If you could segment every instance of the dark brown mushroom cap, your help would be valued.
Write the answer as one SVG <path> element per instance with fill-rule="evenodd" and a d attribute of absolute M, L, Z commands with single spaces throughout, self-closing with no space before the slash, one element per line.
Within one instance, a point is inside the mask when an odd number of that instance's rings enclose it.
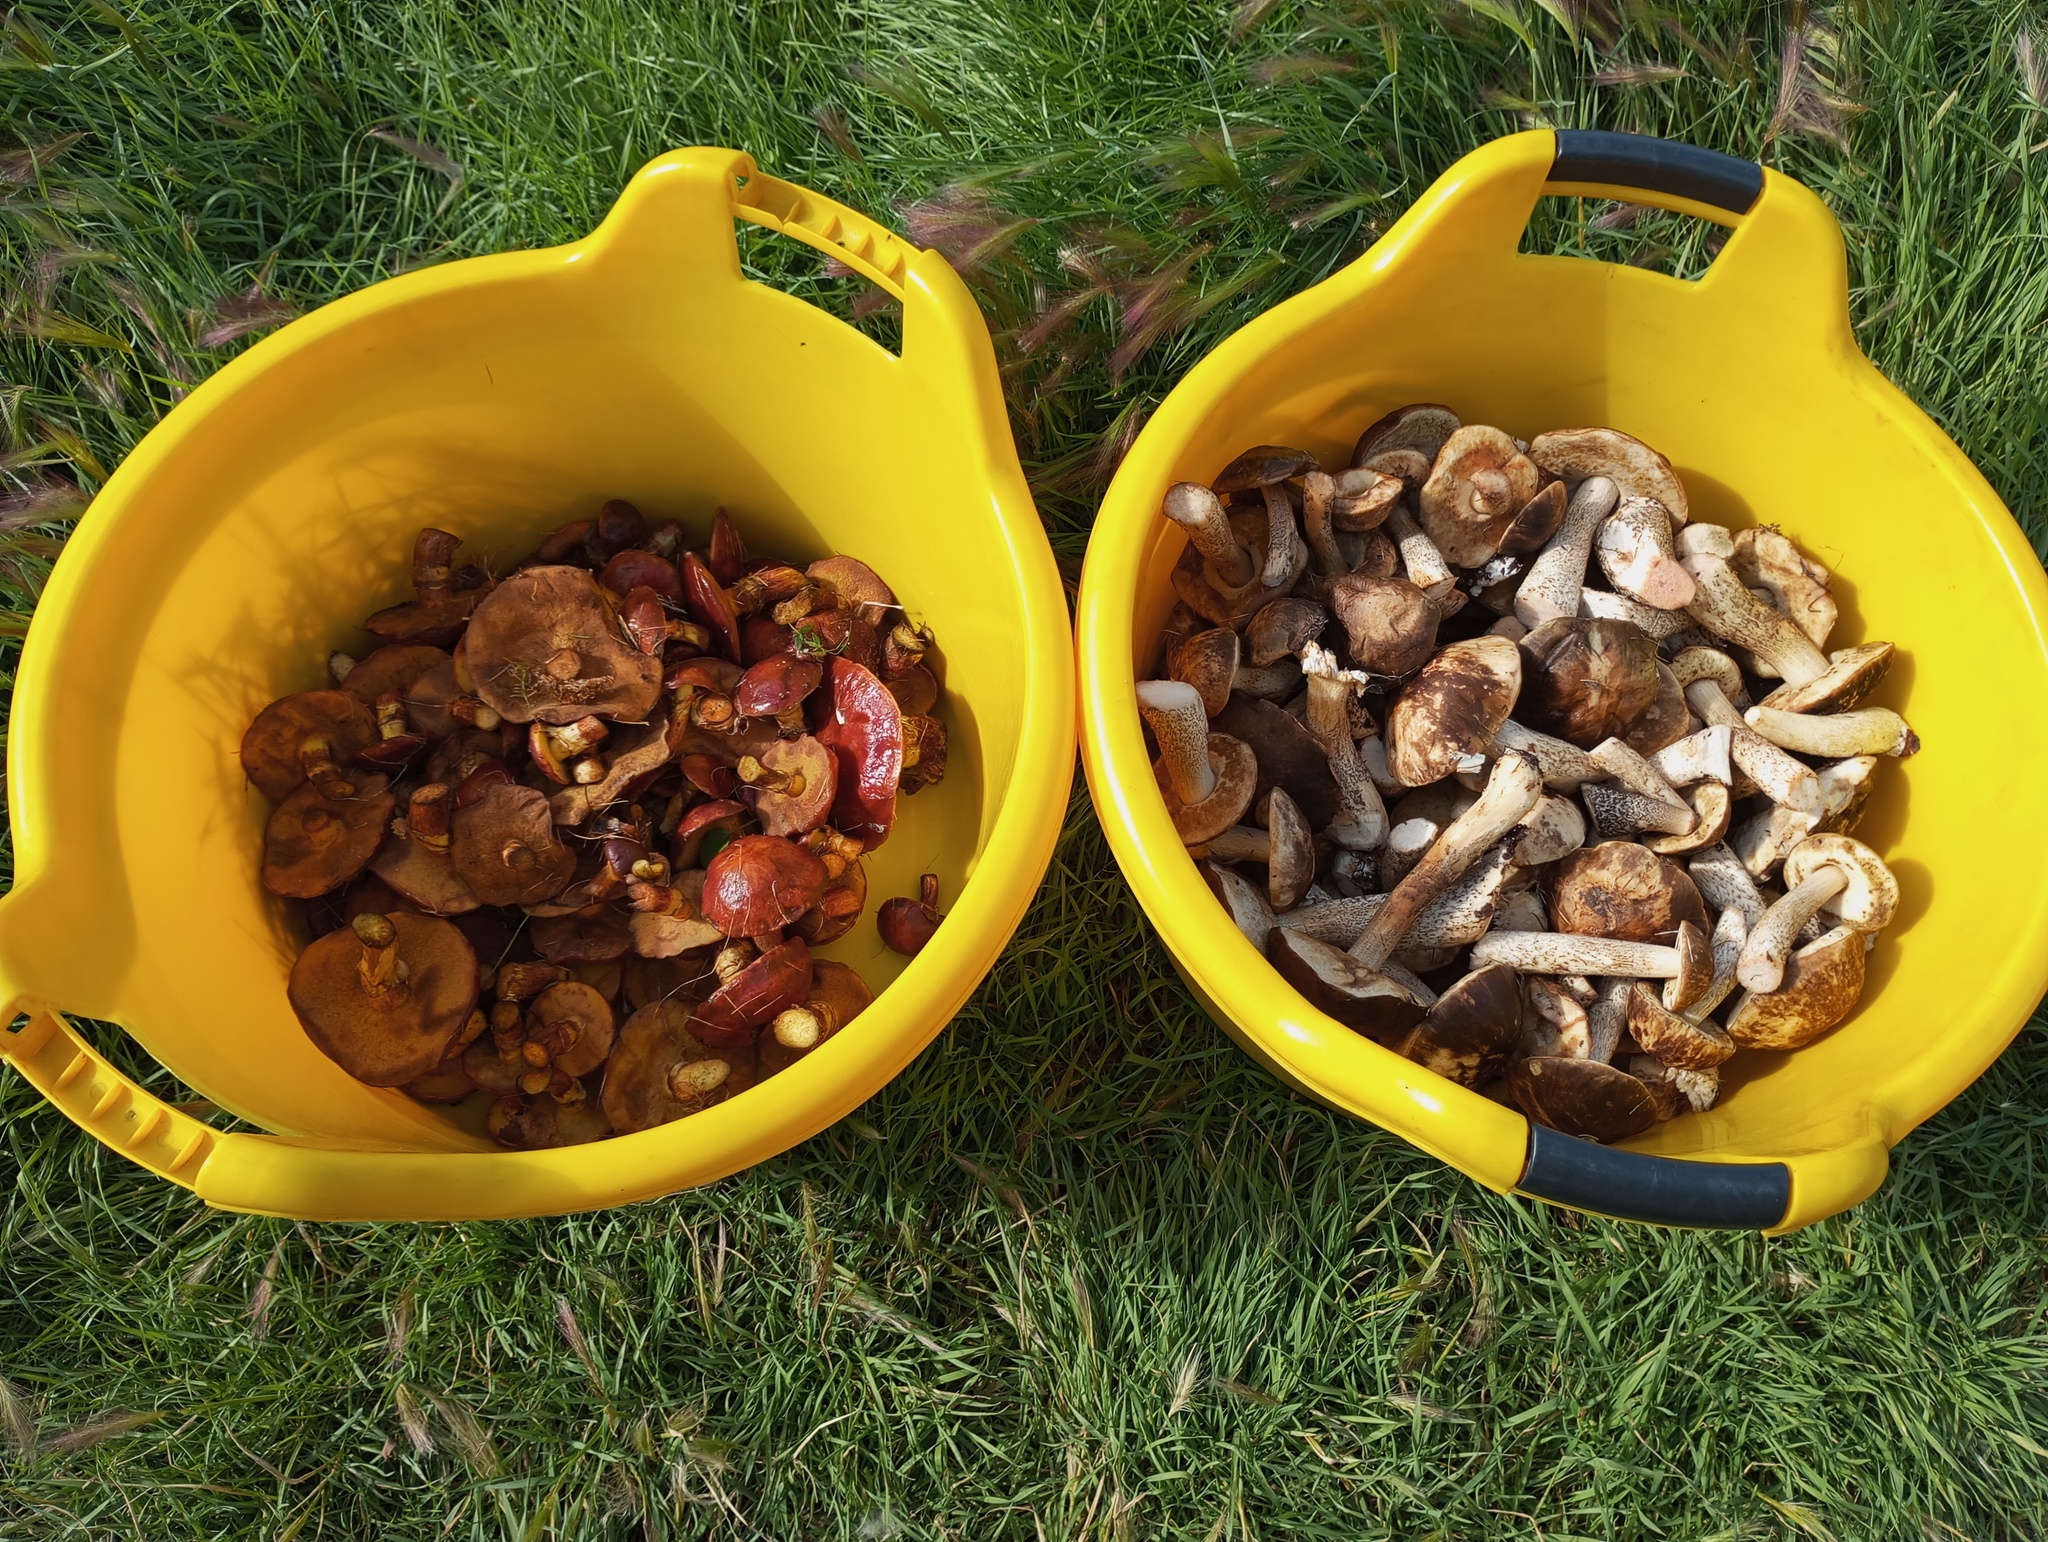
<path fill-rule="evenodd" d="M 1417 585 L 1405 579 L 1354 573 L 1337 578 L 1328 589 L 1329 606 L 1345 629 L 1354 667 L 1373 674 L 1391 677 L 1407 676 L 1427 662 L 1435 648 L 1440 612 Z"/>
<path fill-rule="evenodd" d="M 1730 1013 L 1726 1029 L 1731 1040 L 1743 1049 L 1793 1050 L 1809 1045 L 1841 1022 L 1857 1004 L 1865 982 L 1866 952 L 1864 936 L 1851 927 L 1839 926 L 1790 955 L 1779 989 L 1766 993 L 1745 992 Z"/>
<path fill-rule="evenodd" d="M 1529 1119 L 1561 1133 L 1604 1142 L 1639 1134 L 1657 1121 L 1656 1105 L 1644 1084 L 1626 1072 L 1599 1061 L 1553 1057 L 1536 1057 L 1510 1063 L 1506 1072 L 1511 1094 Z"/>
<path fill-rule="evenodd" d="M 759 1075 L 763 1078 L 787 1068 L 841 1031 L 872 1003 L 873 995 L 860 975 L 848 965 L 828 960 L 815 960 L 813 984 L 802 1005 L 812 1011 L 821 1030 L 817 1042 L 805 1048 L 792 1048 L 779 1042 L 773 1033 L 762 1034 L 757 1046 Z"/>
<path fill-rule="evenodd" d="M 566 1105 L 549 1096 L 509 1096 L 500 1098 L 487 1115 L 486 1129 L 500 1144 L 515 1150 L 552 1149 L 606 1139 L 615 1132 L 602 1108 L 587 1098 Z"/>
<path fill-rule="evenodd" d="M 264 707 L 246 730 L 240 746 L 240 761 L 251 783 L 273 804 L 281 803 L 306 780 L 300 757 L 300 746 L 311 737 L 327 738 L 335 761 L 344 761 L 378 739 L 375 718 L 370 706 L 342 689 L 301 693 L 280 698 Z"/>
<path fill-rule="evenodd" d="M 529 1010 L 529 1038 L 552 1050 L 551 1065 L 572 1077 L 581 1077 L 603 1064 L 613 1047 L 615 1022 L 611 1005 L 597 989 L 580 981 L 566 981 L 549 987 L 535 998 Z"/>
<path fill-rule="evenodd" d="M 449 850 L 434 851 L 419 839 L 394 838 L 383 846 L 369 866 L 410 906 L 433 915 L 452 916 L 478 911 L 481 903 L 454 867 Z"/>
<path fill-rule="evenodd" d="M 637 588 L 648 588 L 664 600 L 679 601 L 683 594 L 682 582 L 675 564 L 653 553 L 636 547 L 620 550 L 608 560 L 599 575 L 599 585 L 609 592 L 622 598 Z"/>
<path fill-rule="evenodd" d="M 1515 706 L 1522 683 L 1521 657 L 1515 644 L 1505 638 L 1489 634 L 1452 643 L 1437 653 L 1402 691 L 1387 712 L 1386 741 L 1389 767 L 1397 781 L 1419 787 L 1449 775 L 1464 756 L 1492 753 L 1493 741 Z"/>
<path fill-rule="evenodd" d="M 1434 461 L 1443 444 L 1461 427 L 1461 420 L 1449 407 L 1434 403 L 1413 403 L 1393 410 L 1367 427 L 1356 442 L 1352 459 L 1353 466 L 1365 464 L 1372 457 L 1394 450 L 1414 451 Z"/>
<path fill-rule="evenodd" d="M 364 628 L 392 645 L 419 646 L 447 646 L 459 638 L 486 592 L 482 590 L 452 591 L 433 597 L 406 602 L 375 612 L 364 621 Z"/>
<path fill-rule="evenodd" d="M 701 906 L 704 918 L 729 937 L 756 937 L 781 930 L 821 901 L 829 879 L 824 865 L 816 855 L 787 839 L 770 835 L 743 835 L 731 841 L 708 863 Z"/>
<path fill-rule="evenodd" d="M 828 592 L 836 607 L 864 615 L 872 623 L 880 612 L 896 607 L 896 597 L 886 582 L 868 565 L 851 556 L 835 555 L 810 563 L 805 575 Z"/>
<path fill-rule="evenodd" d="M 1330 507 L 1330 520 L 1335 529 L 1348 533 L 1361 534 L 1376 530 L 1388 519 L 1399 504 L 1408 484 L 1397 472 L 1369 467 L 1355 467 L 1339 473 L 1334 479 Z M 1422 468 L 1426 478 L 1426 462 Z"/>
<path fill-rule="evenodd" d="M 656 723 L 647 725 L 630 736 L 612 740 L 604 776 L 595 784 L 566 786 L 550 798 L 553 820 L 560 825 L 580 824 L 591 813 L 634 793 L 639 785 L 672 758 L 672 745 L 666 726 Z"/>
<path fill-rule="evenodd" d="M 885 681 L 904 717 L 929 715 L 938 703 L 939 689 L 936 678 L 928 667 L 920 663 L 907 667 Z"/>
<path fill-rule="evenodd" d="M 422 1076 L 404 1084 L 402 1090 L 409 1096 L 420 1102 L 447 1104 L 459 1103 L 477 1090 L 477 1085 L 465 1068 L 465 1056 L 460 1055 L 444 1061 Z"/>
<path fill-rule="evenodd" d="M 1735 1053 L 1736 1045 L 1710 1017 L 1696 1023 L 1664 1007 L 1655 988 L 1640 980 L 1633 983 L 1628 996 L 1628 1024 L 1630 1034 L 1640 1046 L 1668 1066 L 1700 1071 L 1721 1063 Z"/>
<path fill-rule="evenodd" d="M 1330 622 L 1330 613 L 1312 600 L 1296 597 L 1284 597 L 1267 603 L 1253 616 L 1246 629 L 1245 640 L 1251 663 L 1259 668 L 1272 665 L 1284 657 L 1298 653 L 1305 644 L 1319 638 Z"/>
<path fill-rule="evenodd" d="M 633 723 L 647 718 L 662 687 L 660 659 L 640 652 L 625 636 L 595 577 L 582 568 L 550 566 L 526 569 L 507 578 L 477 606 L 465 638 L 466 659 L 479 696 L 508 721 L 562 725 L 592 715 Z"/>
<path fill-rule="evenodd" d="M 757 756 L 762 766 L 777 777 L 790 779 L 779 789 L 763 783 L 741 788 L 740 795 L 754 810 L 766 835 L 785 838 L 803 835 L 825 823 L 833 808 L 837 792 L 837 760 L 818 739 L 809 735 L 777 740 Z"/>
<path fill-rule="evenodd" d="M 783 653 L 758 661 L 745 670 L 733 692 L 734 705 L 744 716 L 773 718 L 796 709 L 817 689 L 824 677 L 824 666 L 818 659 Z"/>
<path fill-rule="evenodd" d="M 533 919 L 528 929 L 529 938 L 541 957 L 549 962 L 564 965 L 598 963 L 623 958 L 631 949 L 631 937 L 625 916 L 609 906 L 584 908 L 568 915 Z"/>
<path fill-rule="evenodd" d="M 403 690 L 403 700 L 408 720 L 415 732 L 437 739 L 457 734 L 467 726 L 449 710 L 453 703 L 470 694 L 460 686 L 454 658 L 445 655 L 412 679 Z"/>
<path fill-rule="evenodd" d="M 1368 1037 L 1392 1043 L 1424 1017 L 1425 1002 L 1392 977 L 1370 969 L 1344 951 L 1283 927 L 1275 927 L 1267 942 L 1267 956 L 1279 973 L 1314 1007 Z"/>
<path fill-rule="evenodd" d="M 548 800 L 541 792 L 509 781 L 488 786 L 477 800 L 453 814 L 451 856 L 457 872 L 481 902 L 493 905 L 535 905 L 553 897 L 576 875 L 576 854 L 556 837 Z"/>
<path fill-rule="evenodd" d="M 814 964 L 806 944 L 793 937 L 766 950 L 722 984 L 690 1017 L 690 1033 L 713 1048 L 752 1045 L 760 1028 L 784 1010 L 801 1002 L 809 993 L 814 977 Z"/>
<path fill-rule="evenodd" d="M 1254 798 L 1263 796 L 1275 786 L 1285 787 L 1314 829 L 1325 829 L 1336 817 L 1341 805 L 1326 754 L 1300 720 L 1275 703 L 1234 696 L 1212 723 L 1212 727 L 1251 747 L 1259 769 Z"/>
<path fill-rule="evenodd" d="M 340 689 L 373 708 L 379 697 L 387 693 L 396 693 L 405 699 L 413 683 L 430 670 L 450 661 L 450 655 L 439 647 L 409 644 L 391 644 L 376 649 L 356 664 L 341 682 Z"/>
<path fill-rule="evenodd" d="M 661 999 L 639 1009 L 623 1024 L 606 1067 L 599 1101 L 615 1132 L 622 1134 L 650 1129 L 720 1103 L 753 1084 L 756 1062 L 751 1044 L 713 1051 L 689 1032 L 690 1006 L 681 1000 Z M 703 1067 L 692 1076 L 688 1068 Z"/>
<path fill-rule="evenodd" d="M 1540 488 L 1510 521 L 1499 542 L 1499 554 L 1510 557 L 1533 554 L 1549 541 L 1561 524 L 1568 505 L 1565 482 L 1552 481 Z"/>
<path fill-rule="evenodd" d="M 1399 1054 L 1457 1083 L 1471 1088 L 1492 1074 L 1520 1030 L 1522 1006 L 1518 977 L 1512 968 L 1494 963 L 1466 974 L 1441 995 L 1424 1017 L 1396 1046 Z"/>
<path fill-rule="evenodd" d="M 1709 924 L 1704 903 L 1695 884 L 1682 867 L 1633 841 L 1617 840 L 1582 848 L 1563 857 L 1555 868 L 1550 899 L 1551 922 L 1559 932 L 1673 946 L 1681 924 L 1689 921 L 1704 931 Z"/>
<path fill-rule="evenodd" d="M 312 898 L 339 887 L 364 869 L 386 837 L 396 803 L 385 775 L 359 772 L 351 774 L 352 796 L 336 799 L 326 798 L 313 783 L 304 783 L 273 811 L 266 825 L 261 881 L 270 892 L 286 897 Z"/>
<path fill-rule="evenodd" d="M 475 1007 L 478 989 L 477 958 L 460 930 L 447 921 L 400 911 L 386 917 L 395 935 L 398 981 L 378 991 L 366 981 L 363 963 L 369 950 L 354 928 L 345 927 L 314 940 L 301 954 L 290 974 L 287 993 L 291 1006 L 315 1044 L 354 1078 L 372 1086 L 396 1087 L 425 1075 L 441 1063 Z"/>
<path fill-rule="evenodd" d="M 1259 445 L 1240 454 L 1224 467 L 1211 485 L 1214 492 L 1220 496 L 1270 485 L 1303 475 L 1317 467 L 1314 457 L 1305 451 L 1276 445 Z"/>
<path fill-rule="evenodd" d="M 1538 492 L 1543 474 L 1506 433 L 1486 425 L 1466 425 L 1453 432 L 1440 448 L 1429 477 L 1419 494 L 1419 523 L 1450 565 L 1475 568 L 1493 556 L 1519 513 Z"/>
<path fill-rule="evenodd" d="M 864 863 L 855 859 L 847 864 L 839 877 L 831 880 L 819 902 L 792 922 L 789 929 L 813 948 L 822 947 L 845 936 L 853 930 L 865 908 L 868 886 Z"/>
<path fill-rule="evenodd" d="M 1627 746 L 1646 758 L 1684 737 L 1692 730 L 1693 720 L 1681 686 L 1674 671 L 1660 660 L 1656 666 L 1657 694 L 1652 703 L 1633 720 L 1623 738 Z"/>
<path fill-rule="evenodd" d="M 1242 641 L 1238 633 L 1226 626 L 1200 631 L 1168 651 L 1168 678 L 1193 686 L 1200 696 L 1205 714 L 1213 719 L 1227 704 L 1242 652 Z"/>
<path fill-rule="evenodd" d="M 1284 789 L 1275 787 L 1269 800 L 1267 822 L 1269 834 L 1268 890 L 1271 903 L 1276 910 L 1289 910 L 1301 901 L 1314 877 L 1316 863 L 1311 830 L 1299 807 Z"/>
<path fill-rule="evenodd" d="M 509 1049 L 501 1049 L 490 1034 L 486 1034 L 470 1044 L 462 1054 L 463 1070 L 477 1088 L 495 1097 L 517 1094 L 520 1078 L 532 1069 L 518 1054 L 516 1045 Z"/>
<path fill-rule="evenodd" d="M 900 956 L 915 957 L 936 933 L 942 918 L 934 908 L 923 904 L 917 899 L 899 896 L 888 899 L 878 907 L 876 915 L 877 930 L 885 946 Z"/>
<path fill-rule="evenodd" d="M 1660 691 L 1656 642 L 1632 622 L 1608 618 L 1564 617 L 1542 623 L 1520 641 L 1525 656 L 1524 687 L 1516 716 L 1528 726 L 1590 749 L 1608 737 L 1625 737 L 1636 720 L 1657 701 Z"/>

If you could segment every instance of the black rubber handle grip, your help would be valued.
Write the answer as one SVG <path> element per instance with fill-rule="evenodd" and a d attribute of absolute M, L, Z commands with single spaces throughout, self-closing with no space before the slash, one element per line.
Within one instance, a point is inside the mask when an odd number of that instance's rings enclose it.
<path fill-rule="evenodd" d="M 1787 1214 L 1791 1198 L 1790 1171 L 1783 1163 L 1712 1163 L 1654 1156 L 1593 1144 L 1532 1123 L 1528 1160 L 1517 1191 L 1584 1210 L 1623 1219 L 1692 1228 L 1758 1230 L 1777 1226 Z"/>
<path fill-rule="evenodd" d="M 1591 130 L 1559 130 L 1550 181 L 1588 183 L 1662 193 L 1740 214 L 1746 213 L 1763 190 L 1763 169 L 1759 164 L 1691 145 L 1634 134 Z"/>

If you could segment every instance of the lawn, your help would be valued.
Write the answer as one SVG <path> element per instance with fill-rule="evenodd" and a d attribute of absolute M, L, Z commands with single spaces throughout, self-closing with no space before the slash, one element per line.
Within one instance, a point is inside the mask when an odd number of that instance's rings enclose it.
<path fill-rule="evenodd" d="M 1292 1096 L 1246 1061 L 1190 1001 L 1122 884 L 1078 785 L 1053 871 L 1008 954 L 948 1033 L 858 1116 L 749 1173 L 677 1198 L 566 1220 L 425 1228 L 304 1225 L 220 1214 L 108 1154 L 0 1073 L 0 1536 L 367 1538 L 1611 1538 L 2016 1539 L 2048 1533 L 2048 1038 L 2035 1023 L 1974 1089 L 1900 1147 L 1889 1184 L 1860 1209 L 1787 1239 L 1653 1232 L 1491 1195 L 1384 1133 Z M 318 4 L 308 0 L 36 0 L 7 11 L 0 47 L 0 240 L 5 246 L 0 668 L 10 669 L 42 577 L 91 492 L 184 390 L 278 322 L 400 269 L 585 233 L 638 164 L 677 143 L 729 143 L 942 249 L 970 276 L 998 339 L 1020 451 L 1070 583 L 1115 457 L 1181 372 L 1236 325 L 1356 256 L 1458 154 L 1535 123 L 1657 131 L 1766 161 L 1819 189 L 1845 225 L 1862 346 L 1971 453 L 2039 542 L 2048 505 L 2048 17 L 1975 0 L 1776 6 L 1621 0 L 1247 0 L 1003 0 Z M 1534 242 L 1685 269 L 1706 256 L 1683 221 L 1592 207 L 1547 219 Z M 760 238 L 745 248 L 759 273 L 887 333 L 891 317 L 801 249 Z"/>

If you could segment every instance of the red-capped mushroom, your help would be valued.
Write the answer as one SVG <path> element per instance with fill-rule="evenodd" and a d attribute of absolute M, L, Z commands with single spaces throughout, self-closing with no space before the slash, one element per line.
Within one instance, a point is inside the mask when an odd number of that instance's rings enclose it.
<path fill-rule="evenodd" d="M 783 733 L 791 734 L 803 731 L 805 701 L 817 690 L 825 675 L 821 661 L 785 652 L 757 662 L 744 671 L 733 693 L 734 705 L 744 717 L 772 719 Z"/>
<path fill-rule="evenodd" d="M 818 739 L 804 735 L 771 743 L 759 756 L 745 755 L 738 762 L 737 775 L 743 786 L 740 796 L 753 808 L 766 835 L 788 837 L 804 835 L 824 823 L 833 808 L 837 792 L 837 761 Z"/>
<path fill-rule="evenodd" d="M 704 867 L 722 851 L 729 842 L 746 831 L 754 822 L 750 811 L 742 804 L 727 800 L 714 800 L 687 810 L 673 836 L 672 866 L 676 871 Z"/>
<path fill-rule="evenodd" d="M 694 618 L 708 629 L 724 656 L 735 664 L 742 662 L 739 619 L 730 597 L 711 571 L 695 553 L 685 553 L 679 566 L 685 602 Z"/>
<path fill-rule="evenodd" d="M 732 973 L 689 1019 L 689 1031 L 704 1044 L 716 1048 L 752 1045 L 760 1029 L 786 1009 L 803 1001 L 810 991 L 815 974 L 807 944 L 792 938 L 775 945 Z"/>
<path fill-rule="evenodd" d="M 818 695 L 816 736 L 837 761 L 838 783 L 833 811 L 833 824 L 872 851 L 886 841 L 895 822 L 896 800 L 902 773 L 903 739 L 901 712 L 883 682 L 869 670 L 846 658 L 833 658 L 827 668 L 827 688 Z"/>
<path fill-rule="evenodd" d="M 780 931 L 820 901 L 829 879 L 821 859 L 794 842 L 770 835 L 745 835 L 731 841 L 708 863 L 702 904 L 704 917 L 729 937 L 754 937 Z"/>
<path fill-rule="evenodd" d="M 748 562 L 747 549 L 734 523 L 724 508 L 720 507 L 715 512 L 706 553 L 706 564 L 721 584 L 730 586 L 744 575 Z"/>
<path fill-rule="evenodd" d="M 871 1004 L 874 996 L 857 972 L 845 964 L 819 959 L 814 962 L 814 981 L 803 1002 L 778 1014 L 760 1038 L 757 1049 L 761 1076 L 773 1075 L 808 1054 L 842 1030 Z"/>
<path fill-rule="evenodd" d="M 845 863 L 840 872 L 831 877 L 819 902 L 792 922 L 789 929 L 813 948 L 823 947 L 851 933 L 866 906 L 867 882 L 864 864 L 854 859 Z"/>
<path fill-rule="evenodd" d="M 896 607 L 898 601 L 889 586 L 867 565 L 850 556 L 834 555 L 810 564 L 806 571 L 808 577 L 832 596 L 836 607 L 855 612 L 870 624 L 879 624 L 886 612 Z"/>
<path fill-rule="evenodd" d="M 680 601 L 683 594 L 681 578 L 675 565 L 663 558 L 641 548 L 630 548 L 620 551 L 607 562 L 599 574 L 599 583 L 608 592 L 623 599 L 639 588 L 650 589 L 663 600 Z"/>
<path fill-rule="evenodd" d="M 413 580 L 418 599 L 374 613 L 365 623 L 366 629 L 390 643 L 445 646 L 455 641 L 488 590 L 453 588 L 453 557 L 462 540 L 456 534 L 428 527 L 417 532 L 413 557 Z"/>
<path fill-rule="evenodd" d="M 926 873 L 920 877 L 920 893 L 917 899 L 893 898 L 884 902 L 877 910 L 877 926 L 884 944 L 894 951 L 905 956 L 916 956 L 932 938 L 943 919 L 938 910 L 940 884 L 936 874 Z"/>
<path fill-rule="evenodd" d="M 372 1086 L 400 1086 L 438 1067 L 475 1009 L 478 979 L 476 957 L 460 931 L 447 921 L 397 911 L 388 916 L 365 912 L 350 925 L 313 941 L 294 964 L 288 983 L 288 1000 L 314 1043 L 353 1077 Z"/>

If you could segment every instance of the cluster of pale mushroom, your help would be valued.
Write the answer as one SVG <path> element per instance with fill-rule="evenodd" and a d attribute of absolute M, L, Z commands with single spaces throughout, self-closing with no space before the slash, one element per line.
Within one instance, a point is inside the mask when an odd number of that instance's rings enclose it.
<path fill-rule="evenodd" d="M 1661 453 L 1611 427 L 1561 429 L 1525 442 L 1434 404 L 1411 404 L 1367 427 L 1346 469 L 1326 473 L 1307 452 L 1265 444 L 1240 455 L 1211 483 L 1170 487 L 1163 513 L 1188 533 L 1166 636 L 1166 676 L 1136 687 L 1161 790 L 1177 831 L 1235 924 L 1315 1007 L 1399 1053 L 1571 1135 L 1614 1141 L 1717 1101 L 1723 1064 L 1739 1049 L 1797 1049 L 1838 1025 L 1860 998 L 1867 951 L 1898 905 L 1895 880 L 1874 851 L 1852 838 L 1882 757 L 1913 754 L 1919 742 L 1896 712 L 1862 704 L 1893 659 L 1889 642 L 1825 651 L 1837 611 L 1826 570 L 1773 527 L 1737 531 L 1690 519 L 1684 484 Z"/>
<path fill-rule="evenodd" d="M 899 796 L 940 781 L 947 762 L 932 641 L 871 567 L 841 554 L 802 567 L 750 555 L 722 509 L 703 548 L 687 549 L 683 529 L 618 500 L 557 529 L 502 577 L 457 560 L 459 536 L 423 529 L 412 554 L 416 599 L 370 616 L 375 651 L 329 658 L 334 688 L 287 695 L 259 712 L 240 745 L 241 766 L 269 803 L 261 881 L 274 894 L 306 902 L 311 941 L 291 969 L 288 999 L 313 1042 L 358 1080 L 444 1105 L 484 1095 L 488 1130 L 508 1147 L 557 1147 L 651 1127 L 719 1103 L 812 1052 L 866 1008 L 871 992 L 853 969 L 811 954 L 854 928 L 868 900 L 863 855 L 889 838 Z M 876 919 L 884 943 L 914 954 L 939 926 L 937 881 L 927 875 L 919 898 L 885 901 Z"/>

